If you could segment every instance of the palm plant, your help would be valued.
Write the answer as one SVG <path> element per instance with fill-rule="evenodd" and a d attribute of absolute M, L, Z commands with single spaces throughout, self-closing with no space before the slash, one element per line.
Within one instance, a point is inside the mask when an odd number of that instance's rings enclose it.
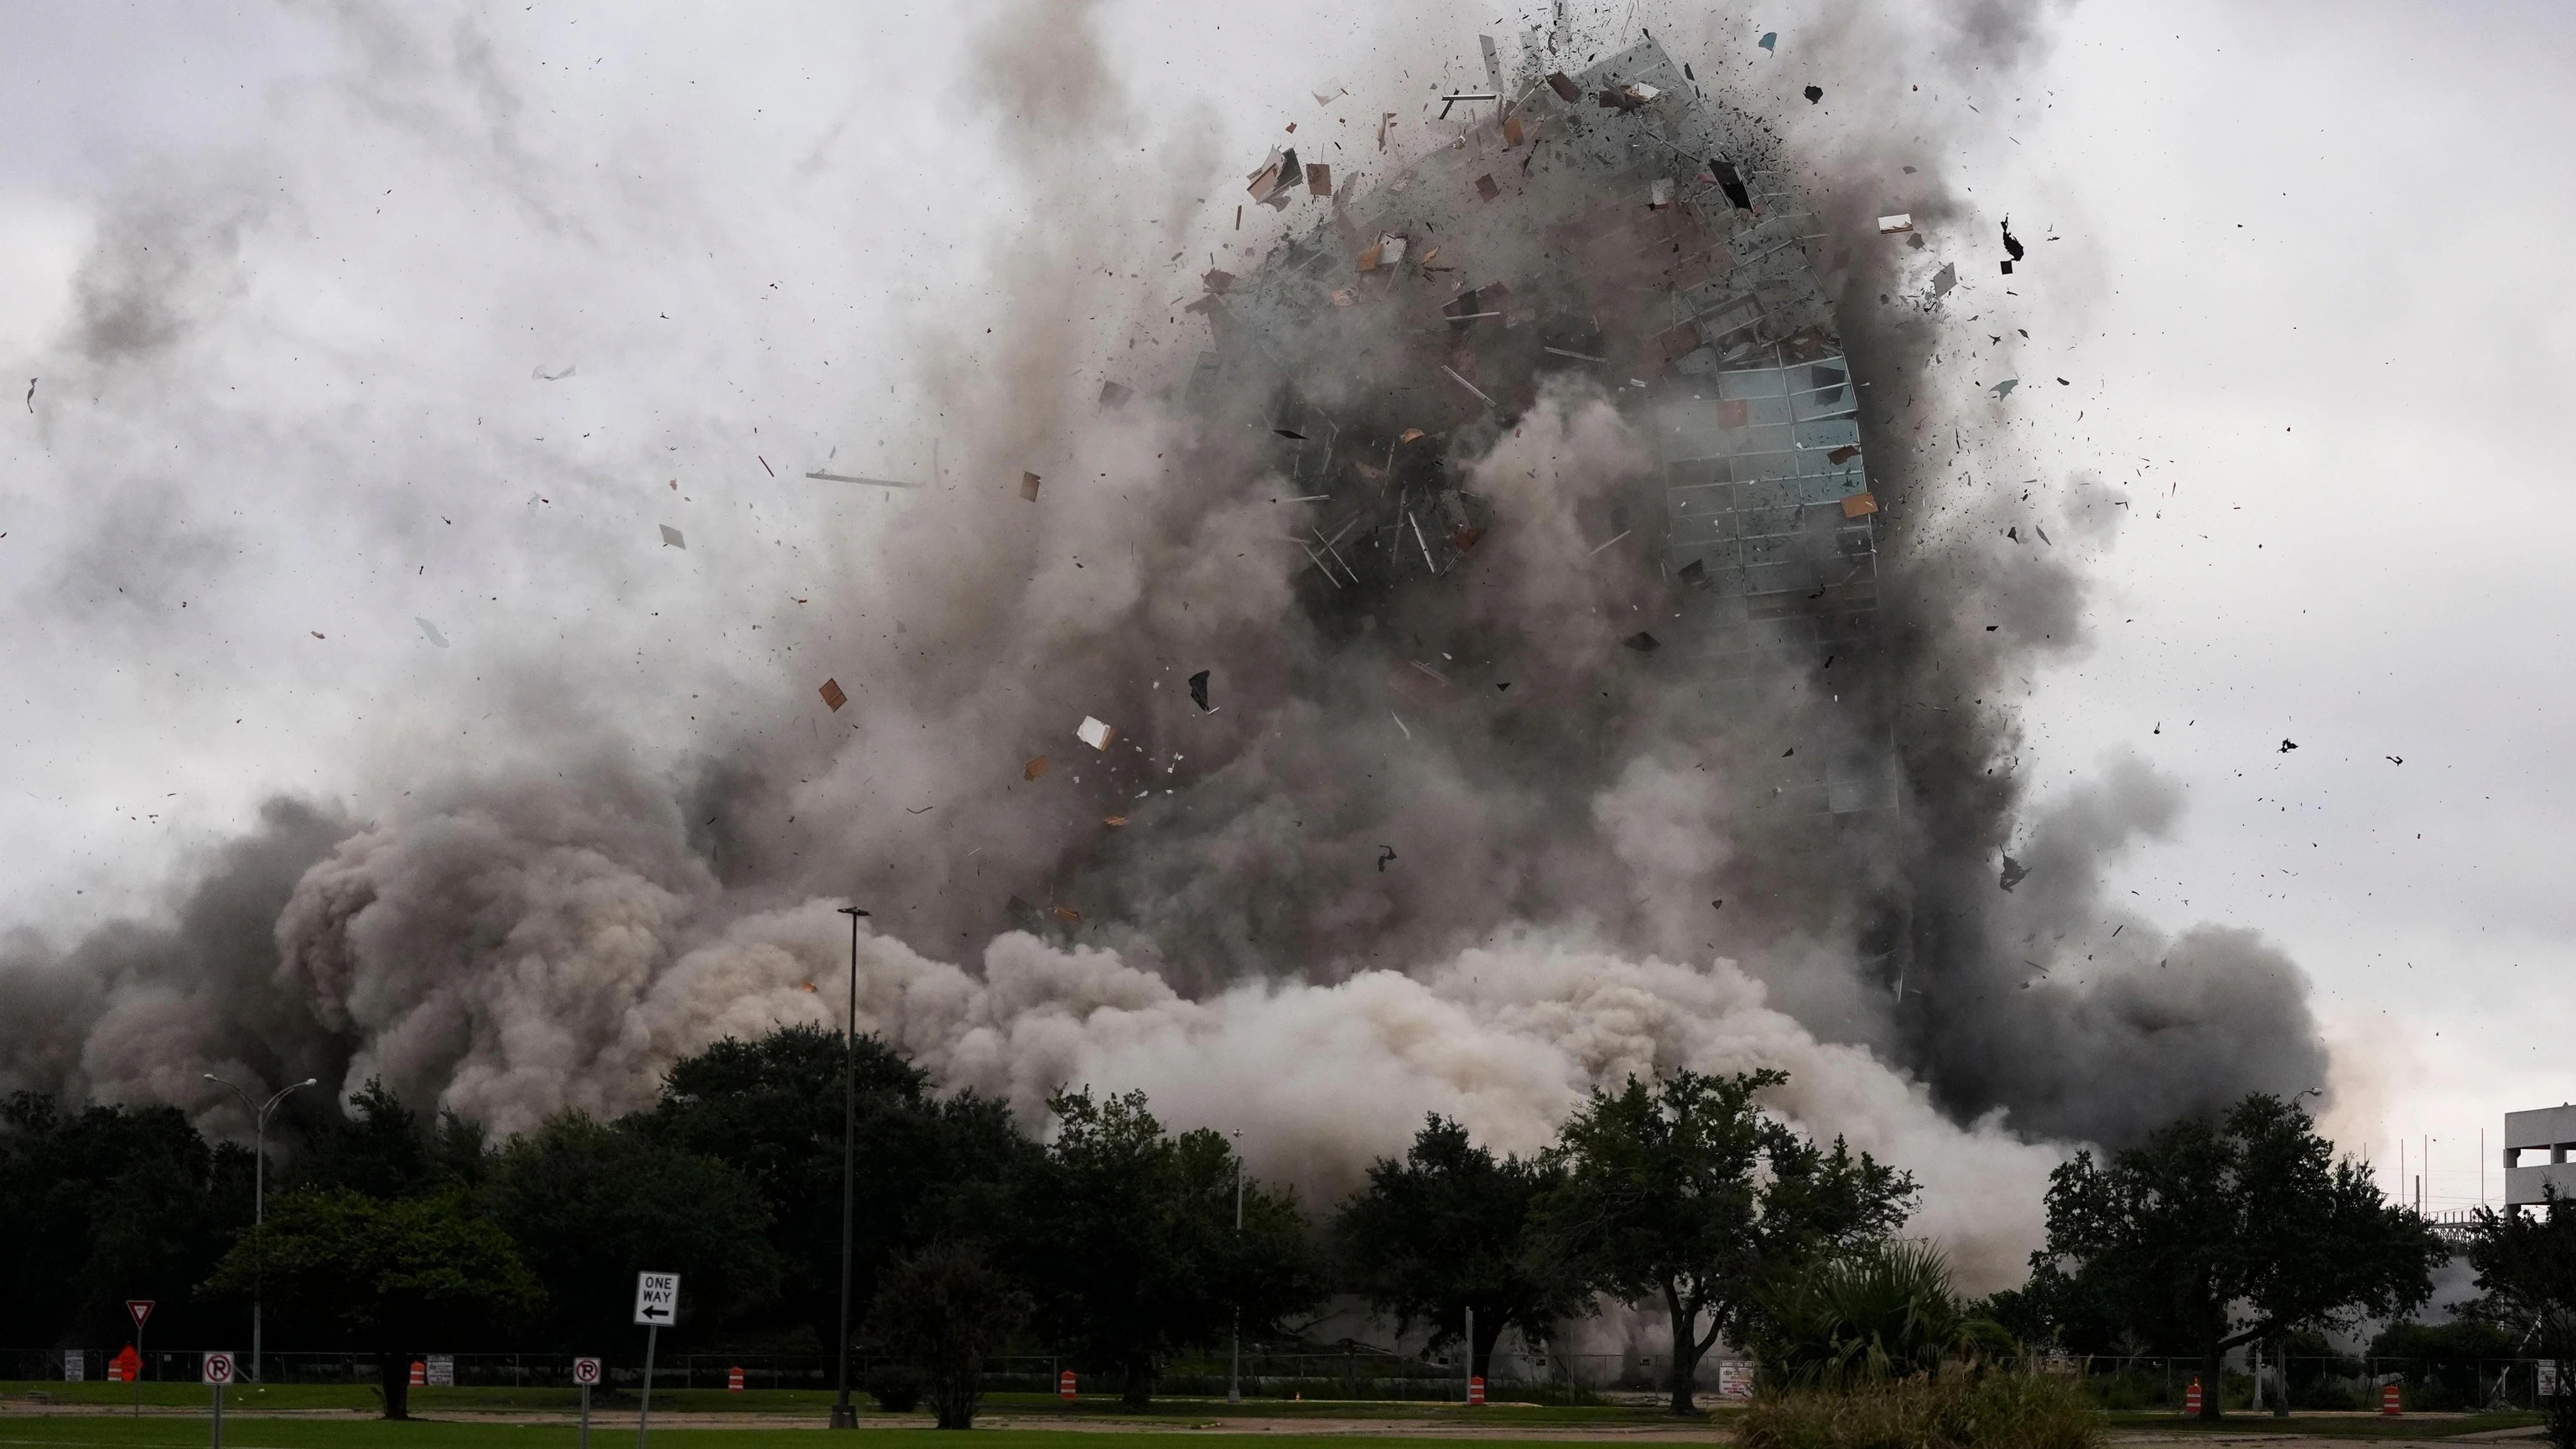
<path fill-rule="evenodd" d="M 1948 1264 L 1938 1249 L 1925 1242 L 1894 1239 L 1816 1262 L 1767 1293 L 1756 1347 L 1765 1373 L 1783 1384 L 1805 1388 L 1846 1388 L 1918 1375 L 1935 1376 L 1946 1361 L 1972 1366 L 2010 1349 L 2009 1336 L 1991 1320 L 1969 1314 L 1954 1290 Z"/>

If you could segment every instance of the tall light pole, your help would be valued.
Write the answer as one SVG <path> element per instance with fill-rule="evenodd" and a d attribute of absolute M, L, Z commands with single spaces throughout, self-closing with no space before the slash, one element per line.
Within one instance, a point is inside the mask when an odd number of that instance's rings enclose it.
<path fill-rule="evenodd" d="M 1233 1307 L 1232 1339 L 1228 1399 L 1229 1404 L 1239 1404 L 1241 1400 L 1239 1384 L 1240 1366 L 1240 1320 L 1239 1285 L 1240 1267 L 1238 1263 L 1236 1297 Z M 1240 1150 L 1240 1128 L 1231 1132 L 1236 1148 L 1235 1220 L 1234 1225 L 1239 1257 L 1241 1244 L 1244 1166 Z"/>
<path fill-rule="evenodd" d="M 853 906 L 838 909 L 852 920 L 852 929 L 845 1043 L 845 1094 L 839 1326 L 837 1340 L 837 1394 L 829 1425 L 835 1429 L 856 1429 L 855 1412 L 850 1396 L 849 1376 L 854 1194 L 855 1099 L 855 1018 L 859 923 L 870 912 Z"/>
<path fill-rule="evenodd" d="M 251 1378 L 253 1382 L 264 1382 L 262 1367 L 262 1289 L 264 1285 L 264 1208 L 265 1124 L 276 1107 L 293 1091 L 317 1084 L 317 1079 L 309 1078 L 282 1088 L 262 1102 L 258 1102 L 241 1086 L 210 1073 L 203 1073 L 204 1079 L 233 1090 L 253 1113 L 255 1128 L 255 1267 Z"/>

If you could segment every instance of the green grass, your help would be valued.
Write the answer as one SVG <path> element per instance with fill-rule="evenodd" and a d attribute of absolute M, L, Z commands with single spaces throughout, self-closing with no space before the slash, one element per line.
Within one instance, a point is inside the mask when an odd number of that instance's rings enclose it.
<path fill-rule="evenodd" d="M 389 1422 L 371 1419 L 240 1419 L 227 1415 L 225 1449 L 577 1449 L 577 1431 L 572 1425 L 447 1421 Z M 202 1449 L 210 1440 L 207 1420 L 168 1415 L 133 1418 L 85 1413 L 47 1417 L 0 1416 L 0 1449 Z M 1212 1449 L 1280 1449 L 1284 1446 L 1327 1446 L 1331 1449 L 1419 1449 L 1419 1441 L 1375 1437 L 1194 1432 L 1178 1424 L 1169 1429 L 1084 1432 L 1069 1441 L 1064 1430 L 978 1429 L 973 1442 L 990 1449 L 1120 1449 L 1180 1437 Z M 868 1428 L 818 1441 L 816 1428 L 663 1428 L 657 1420 L 650 1442 L 659 1449 L 822 1449 L 928 1449 L 926 1417 L 921 1428 Z M 625 1449 L 633 1434 L 632 1420 L 594 1424 L 593 1449 Z M 1529 1441 L 1442 1438 L 1443 1449 L 1505 1449 Z"/>
<path fill-rule="evenodd" d="M 2272 1416 L 2268 1413 L 2232 1412 L 2213 1425 L 2168 1411 L 2116 1411 L 2107 1416 L 2114 1430 L 2152 1428 L 2162 1432 L 2212 1432 L 2232 1435 L 2277 1434 L 2313 1437 L 2415 1439 L 2445 1438 L 2493 1430 L 2537 1426 L 2542 1420 L 2537 1412 L 2457 1414 L 2408 1413 L 2393 1419 L 2372 1414 Z"/>
<path fill-rule="evenodd" d="M 1032 1393 L 987 1394 L 984 1412 L 1013 1418 L 1146 1419 L 1191 1423 L 1236 1418 L 1331 1420 L 1357 1418 L 1453 1424 L 1481 1423 L 1510 1428 L 1635 1426 L 1670 1422 L 1661 1409 L 1607 1405 L 1559 1406 L 1502 1403 L 1471 1409 L 1451 1401 L 1322 1399 L 1301 1401 L 1254 1398 L 1237 1405 L 1211 1398 L 1161 1397 L 1144 1409 L 1129 1409 L 1112 1394 L 1088 1394 L 1069 1404 L 1052 1395 Z M 835 1396 L 825 1390 L 755 1390 L 737 1394 L 717 1389 L 656 1389 L 652 1399 L 656 1417 L 714 1413 L 824 1419 Z M 575 1414 L 578 1391 L 567 1387 L 412 1388 L 411 1412 L 436 1418 L 490 1414 Z M 264 1387 L 236 1384 L 226 1401 L 228 1415 L 259 1417 L 298 1413 L 374 1413 L 380 1408 L 373 1386 L 361 1384 L 281 1384 Z M 0 1400 L 30 1410 L 29 1391 L 49 1392 L 59 1408 L 118 1409 L 134 1403 L 136 1386 L 110 1383 L 0 1382 Z M 185 1382 L 148 1382 L 140 1386 L 148 1411 L 203 1414 L 210 1406 L 210 1389 Z M 595 1391 L 594 1407 L 602 1419 L 635 1413 L 635 1393 Z M 873 1401 L 854 1393 L 863 1414 L 875 1414 Z"/>

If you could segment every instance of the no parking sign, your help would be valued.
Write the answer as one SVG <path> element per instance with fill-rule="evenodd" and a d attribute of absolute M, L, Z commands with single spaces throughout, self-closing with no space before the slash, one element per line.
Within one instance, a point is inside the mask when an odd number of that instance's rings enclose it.
<path fill-rule="evenodd" d="M 573 1360 L 572 1375 L 573 1381 L 576 1385 L 584 1387 L 597 1386 L 602 1380 L 602 1361 L 595 1357 L 578 1357 Z"/>
<path fill-rule="evenodd" d="M 203 1355 L 201 1370 L 201 1382 L 215 1386 L 228 1385 L 234 1381 L 236 1369 L 235 1360 L 231 1354 L 223 1352 L 208 1352 Z"/>

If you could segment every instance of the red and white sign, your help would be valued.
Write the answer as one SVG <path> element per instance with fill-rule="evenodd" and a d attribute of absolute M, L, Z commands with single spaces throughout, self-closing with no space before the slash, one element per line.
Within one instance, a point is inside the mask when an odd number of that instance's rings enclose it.
<path fill-rule="evenodd" d="M 2383 1386 L 2381 1415 L 2387 1417 L 2402 1417 L 2400 1386 L 2393 1382 Z"/>
<path fill-rule="evenodd" d="M 154 1300 L 127 1300 L 126 1306 L 138 1330 L 142 1329 L 156 1305 Z"/>
<path fill-rule="evenodd" d="M 727 1388 L 729 1392 L 743 1392 L 745 1388 L 745 1377 L 744 1370 L 739 1366 L 733 1366 L 728 1369 Z"/>
<path fill-rule="evenodd" d="M 1486 1382 L 1482 1376 L 1471 1376 L 1468 1382 L 1468 1392 L 1467 1403 L 1472 1406 L 1480 1406 L 1486 1404 Z"/>
<path fill-rule="evenodd" d="M 232 1354 L 222 1352 L 208 1352 L 203 1355 L 201 1365 L 201 1382 L 211 1385 L 227 1385 L 234 1381 L 236 1366 Z"/>
<path fill-rule="evenodd" d="M 572 1375 L 574 1384 L 585 1387 L 596 1386 L 602 1382 L 602 1361 L 594 1357 L 578 1357 L 573 1360 Z"/>
<path fill-rule="evenodd" d="M 1066 1369 L 1060 1372 L 1058 1383 L 1058 1395 L 1061 1400 L 1071 1402 L 1077 1398 L 1077 1379 L 1074 1370 Z"/>
<path fill-rule="evenodd" d="M 2186 1388 L 2183 1411 L 2186 1416 L 2195 1417 L 2200 1414 L 2202 1402 L 2202 1387 L 2199 1379 L 2193 1378 Z"/>

